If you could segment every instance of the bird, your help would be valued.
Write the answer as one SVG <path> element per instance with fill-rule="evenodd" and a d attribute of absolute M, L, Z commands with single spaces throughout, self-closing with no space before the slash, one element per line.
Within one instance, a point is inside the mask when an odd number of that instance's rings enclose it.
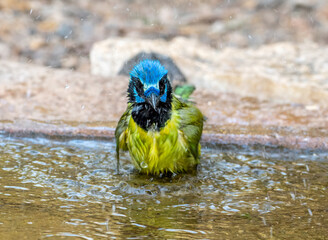
<path fill-rule="evenodd" d="M 128 102 L 126 110 L 119 120 L 115 131 L 116 147 L 117 171 L 119 171 L 120 150 L 129 151 L 132 162 L 139 172 L 148 175 L 176 174 L 189 172 L 195 170 L 200 162 L 201 147 L 200 142 L 202 136 L 204 117 L 200 110 L 191 103 L 183 100 L 174 95 L 170 81 L 168 77 L 168 72 L 158 60 L 145 59 L 141 61 L 131 70 L 127 93 Z"/>

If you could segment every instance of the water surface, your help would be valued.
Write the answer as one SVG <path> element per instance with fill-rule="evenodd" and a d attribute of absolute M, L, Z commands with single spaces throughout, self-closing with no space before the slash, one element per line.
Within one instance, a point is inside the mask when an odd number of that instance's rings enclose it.
<path fill-rule="evenodd" d="M 202 162 L 196 174 L 177 175 L 170 178 L 157 178 L 139 175 L 130 163 L 128 154 L 122 154 L 121 175 L 116 174 L 116 163 L 113 143 L 96 141 L 74 140 L 63 142 L 40 139 L 17 139 L 1 137 L 0 145 L 0 239 L 147 239 L 151 238 L 176 239 L 319 239 L 328 238 L 328 159 L 326 154 L 290 154 L 285 150 L 280 153 L 271 154 L 265 151 L 239 150 L 227 150 L 203 149 Z"/>

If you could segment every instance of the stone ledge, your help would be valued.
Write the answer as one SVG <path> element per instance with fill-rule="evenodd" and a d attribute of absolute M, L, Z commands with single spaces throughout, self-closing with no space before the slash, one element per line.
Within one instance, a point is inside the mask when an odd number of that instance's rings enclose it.
<path fill-rule="evenodd" d="M 322 151 L 328 151 L 328 136 L 325 134 L 310 135 L 303 131 L 300 131 L 280 128 L 274 130 L 250 127 L 243 127 L 242 131 L 236 126 L 218 125 L 212 126 L 206 125 L 204 131 L 202 138 L 202 144 L 206 146 L 215 146 L 213 147 L 224 146 L 229 148 L 229 146 L 252 147 L 262 147 L 279 148 L 279 147 L 297 150 Z M 114 141 L 114 135 L 116 123 L 112 122 L 87 123 L 67 122 L 52 122 L 48 123 L 29 120 L 18 120 L 14 122 L 8 121 L 0 121 L 0 134 L 12 137 L 43 137 L 53 139 L 59 139 L 63 140 L 72 139 L 89 139 Z"/>
<path fill-rule="evenodd" d="M 26 64 L 21 64 L 13 62 L 0 61 L 0 132 L 7 135 L 29 137 L 33 136 L 102 139 L 112 140 L 116 123 L 126 108 L 126 90 L 128 82 L 127 77 L 100 77 L 63 70 L 57 70 Z M 193 95 L 193 100 L 207 117 L 202 143 L 212 145 L 226 145 L 251 146 L 258 145 L 276 147 L 286 147 L 290 149 L 312 149 L 327 150 L 328 126 L 328 108 L 321 105 L 310 105 L 282 103 L 261 100 L 254 97 L 244 97 L 236 94 L 221 92 L 216 94 L 203 89 L 198 89 Z"/>
<path fill-rule="evenodd" d="M 248 49 L 226 48 L 218 51 L 194 40 L 180 37 L 171 41 L 119 38 L 113 38 L 94 44 L 90 54 L 92 74 L 109 77 L 116 76 L 125 61 L 141 51 L 153 51 L 170 56 L 175 61 L 187 78 L 189 82 L 195 85 L 197 89 L 201 89 L 211 93 L 224 92 L 233 93 L 242 96 L 249 96 L 271 101 L 286 103 L 296 103 L 312 105 L 316 104 L 328 106 L 328 47 L 317 45 L 313 43 L 296 44 L 290 43 L 278 43 L 261 47 L 256 49 Z"/>

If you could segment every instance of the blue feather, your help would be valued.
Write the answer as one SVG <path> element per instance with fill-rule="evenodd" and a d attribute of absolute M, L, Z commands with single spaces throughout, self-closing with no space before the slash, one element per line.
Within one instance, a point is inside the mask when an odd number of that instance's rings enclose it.
<path fill-rule="evenodd" d="M 150 94 L 153 93 L 157 95 L 157 97 L 160 93 L 159 89 L 156 88 L 152 86 L 148 88 L 144 93 L 145 96 L 148 97 L 149 97 Z"/>
<path fill-rule="evenodd" d="M 165 88 L 165 92 L 160 98 L 161 103 L 162 102 L 166 102 L 167 98 L 167 91 Z"/>
<path fill-rule="evenodd" d="M 145 102 L 145 100 L 141 97 L 140 97 L 135 89 L 134 90 L 134 94 L 136 102 L 139 103 Z"/>
<path fill-rule="evenodd" d="M 145 85 L 152 85 L 157 84 L 160 79 L 168 72 L 160 63 L 159 61 L 155 60 L 149 60 L 147 59 L 142 61 L 137 65 L 136 65 L 130 73 L 130 77 L 131 76 L 138 78 Z"/>
<path fill-rule="evenodd" d="M 145 97 L 149 97 L 152 92 L 158 96 L 160 95 L 159 82 L 168 72 L 161 64 L 158 60 L 149 60 L 147 59 L 142 61 L 139 64 L 134 67 L 130 73 L 131 78 L 130 81 L 134 81 L 133 78 L 136 78 L 140 80 L 143 85 L 144 91 L 144 95 Z M 134 96 L 137 103 L 141 103 L 145 101 L 142 96 L 139 96 L 135 88 L 134 87 L 133 92 Z M 165 86 L 165 91 L 163 95 L 159 98 L 161 102 L 166 102 L 167 98 L 167 89 Z"/>

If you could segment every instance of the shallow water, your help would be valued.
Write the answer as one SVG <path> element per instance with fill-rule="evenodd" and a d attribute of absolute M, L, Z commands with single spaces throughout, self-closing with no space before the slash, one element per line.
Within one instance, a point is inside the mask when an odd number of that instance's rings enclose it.
<path fill-rule="evenodd" d="M 1 137 L 0 145 L 0 239 L 117 239 L 141 239 L 152 238 L 175 239 L 233 239 L 323 239 L 328 238 L 328 159 L 326 154 L 288 155 L 288 151 L 281 154 L 273 154 L 263 151 L 242 151 L 203 149 L 202 162 L 196 175 L 177 175 L 170 178 L 157 178 L 140 175 L 134 171 L 127 154 L 123 154 L 120 175 L 116 175 L 116 161 L 114 155 L 114 144 L 106 142 L 77 140 L 59 142 L 42 139 L 16 139 Z"/>

